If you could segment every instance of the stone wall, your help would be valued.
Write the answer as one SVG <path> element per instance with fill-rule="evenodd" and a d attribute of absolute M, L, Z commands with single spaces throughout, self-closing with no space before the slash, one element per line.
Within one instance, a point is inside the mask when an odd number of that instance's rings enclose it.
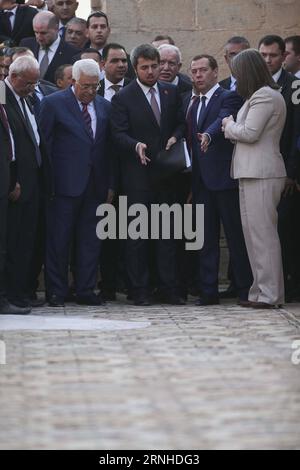
<path fill-rule="evenodd" d="M 245 35 L 250 41 L 252 46 L 256 47 L 260 37 L 266 34 L 275 33 L 284 36 L 295 34 L 300 34 L 300 0 L 154 0 L 91 0 L 91 6 L 96 9 L 102 8 L 109 16 L 112 29 L 111 40 L 117 41 L 124 44 L 129 51 L 136 45 L 150 41 L 158 34 L 162 33 L 171 35 L 182 52 L 184 61 L 184 68 L 187 69 L 191 57 L 199 53 L 208 53 L 213 55 L 219 60 L 220 68 L 220 78 L 228 75 L 226 65 L 223 59 L 223 46 L 227 39 L 234 35 Z"/>

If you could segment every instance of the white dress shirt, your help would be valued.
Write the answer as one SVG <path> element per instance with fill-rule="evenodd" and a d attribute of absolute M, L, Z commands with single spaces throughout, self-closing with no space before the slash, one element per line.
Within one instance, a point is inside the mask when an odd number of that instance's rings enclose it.
<path fill-rule="evenodd" d="M 300 79 L 300 70 L 294 74 L 296 78 Z"/>
<path fill-rule="evenodd" d="M 10 10 L 4 10 L 5 14 L 7 12 L 13 13 L 12 14 L 9 18 L 11 26 L 12 31 L 13 30 L 15 23 L 16 18 L 16 14 L 18 7 L 17 5 L 16 7 Z"/>
<path fill-rule="evenodd" d="M 38 130 L 37 123 L 34 115 L 25 100 L 24 99 L 26 111 L 32 128 L 33 130 L 37 145 L 39 146 L 40 144 L 40 136 Z M 5 82 L 12 92 L 19 106 L 23 116 L 24 116 L 25 119 L 23 108 L 21 102 L 21 97 L 15 93 L 15 92 L 8 78 L 7 79 L 6 77 Z M 14 153 L 14 145 L 13 147 L 13 155 Z"/>
<path fill-rule="evenodd" d="M 112 88 L 110 87 L 117 85 L 118 85 L 121 87 L 120 89 L 124 87 L 124 82 L 125 80 L 123 79 L 119 82 L 116 84 L 114 84 L 111 82 L 105 77 L 104 82 L 104 98 L 110 102 L 115 94 L 116 94 L 115 90 Z"/>
<path fill-rule="evenodd" d="M 237 86 L 236 82 L 236 78 L 231 75 L 231 79 L 230 88 L 231 91 L 236 91 Z"/>
<path fill-rule="evenodd" d="M 137 81 L 138 84 L 141 88 L 144 93 L 146 98 L 149 103 L 150 107 L 151 105 L 151 95 L 152 97 L 150 90 L 152 88 L 155 90 L 155 96 L 160 112 L 161 110 L 160 94 L 159 91 L 157 82 L 153 87 L 150 87 L 141 83 L 138 78 Z"/>
<path fill-rule="evenodd" d="M 48 52 L 49 66 L 52 61 L 60 44 L 61 40 L 60 36 L 58 35 L 57 39 L 54 41 L 48 49 Z M 45 53 L 45 49 L 40 48 L 39 51 L 38 60 L 39 64 L 40 64 L 46 52 Z"/>
<path fill-rule="evenodd" d="M 93 100 L 92 102 L 87 105 L 87 109 L 91 117 L 91 125 L 93 133 L 94 139 L 96 135 L 97 125 L 97 116 Z M 83 110 L 83 106 L 81 102 L 76 97 L 74 88 L 72 85 L 72 90 L 78 103 L 81 113 Z"/>
<path fill-rule="evenodd" d="M 202 104 L 201 100 L 203 96 L 206 96 L 206 100 L 205 103 L 206 107 L 208 106 L 209 102 L 217 89 L 221 86 L 217 83 L 214 87 L 209 90 L 206 94 L 200 94 L 200 101 L 199 106 L 197 112 L 197 122 L 199 121 L 200 111 L 201 113 Z"/>
<path fill-rule="evenodd" d="M 274 81 L 277 83 L 281 75 L 283 69 L 281 67 L 280 70 L 277 72 L 272 76 Z"/>

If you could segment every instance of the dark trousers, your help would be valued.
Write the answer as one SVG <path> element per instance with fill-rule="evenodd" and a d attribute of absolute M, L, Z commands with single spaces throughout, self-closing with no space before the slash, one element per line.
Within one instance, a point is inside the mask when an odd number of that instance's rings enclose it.
<path fill-rule="evenodd" d="M 7 197 L 3 198 L 0 198 L 0 298 L 5 295 L 5 272 L 6 250 L 7 225 L 7 209 L 8 201 Z"/>
<path fill-rule="evenodd" d="M 286 289 L 294 287 L 291 284 L 295 282 L 295 273 L 297 270 L 297 259 L 295 255 L 297 251 L 298 241 L 295 243 L 294 235 L 297 222 L 298 214 L 296 219 L 294 219 L 293 214 L 294 208 L 297 202 L 297 195 L 288 195 L 290 196 L 283 197 L 278 207 L 278 231 L 281 245 L 283 266 L 285 285 Z"/>
<path fill-rule="evenodd" d="M 8 209 L 7 244 L 7 258 L 6 262 L 7 284 L 7 295 L 9 299 L 21 299 L 29 296 L 30 286 L 30 273 L 35 245 L 35 240 L 36 236 L 39 198 L 39 190 L 37 186 L 33 190 L 30 200 L 23 202 L 21 198 L 18 202 L 9 202 Z"/>
<path fill-rule="evenodd" d="M 90 294 L 94 290 L 96 283 L 98 263 L 100 252 L 101 243 L 96 234 L 96 229 L 99 218 L 95 217 L 97 208 L 101 202 L 97 197 L 95 193 L 93 177 L 91 177 L 86 190 L 80 197 L 72 197 L 56 196 L 49 203 L 47 210 L 46 260 L 46 281 L 49 296 L 55 295 L 61 299 L 66 299 L 68 292 L 68 273 L 69 259 L 72 240 L 75 240 L 75 263 L 74 267 L 75 273 L 75 284 L 76 292 L 79 297 Z"/>
<path fill-rule="evenodd" d="M 164 240 L 160 237 L 155 241 L 139 239 L 135 240 L 128 238 L 126 246 L 126 263 L 128 276 L 131 290 L 134 297 L 149 293 L 151 281 L 151 257 L 153 256 L 155 263 L 158 280 L 157 280 L 159 289 L 168 295 L 174 293 L 176 286 L 176 242 L 172 238 L 168 240 Z M 128 200 L 128 207 L 137 203 L 145 205 L 147 207 L 150 215 L 151 204 L 160 204 L 165 203 L 171 206 L 175 201 L 175 192 L 172 190 L 162 190 L 153 192 L 147 191 L 134 191 L 127 194 Z M 149 234 L 151 225 L 149 220 Z M 171 227 L 171 236 L 173 231 Z"/>
<path fill-rule="evenodd" d="M 249 290 L 253 280 L 244 239 L 241 222 L 239 202 L 239 194 L 238 189 L 219 191 L 210 191 L 204 185 L 200 185 L 194 192 L 194 203 L 199 204 L 204 204 L 204 248 L 198 252 L 197 284 L 203 295 L 207 296 L 218 297 L 218 284 L 220 253 L 220 223 L 222 222 L 227 240 L 234 277 L 236 281 L 239 298 L 247 300 Z"/>

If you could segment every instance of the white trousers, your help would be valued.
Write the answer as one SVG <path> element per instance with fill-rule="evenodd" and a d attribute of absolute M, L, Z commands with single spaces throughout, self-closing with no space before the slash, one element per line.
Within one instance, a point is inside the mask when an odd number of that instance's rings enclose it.
<path fill-rule="evenodd" d="M 281 249 L 277 226 L 278 224 L 278 215 L 277 210 L 285 184 L 286 178 L 256 179 L 244 178 L 239 180 L 240 196 L 240 207 L 243 230 L 250 263 L 253 274 L 254 281 L 249 293 L 249 301 L 259 302 L 263 302 L 276 305 L 284 303 L 284 282 L 282 262 Z"/>

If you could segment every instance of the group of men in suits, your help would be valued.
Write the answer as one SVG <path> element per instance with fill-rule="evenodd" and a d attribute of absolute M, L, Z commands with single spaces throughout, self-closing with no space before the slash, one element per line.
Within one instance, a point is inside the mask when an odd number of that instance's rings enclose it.
<path fill-rule="evenodd" d="M 87 22 L 89 48 L 81 51 L 63 40 L 69 25 L 76 25 L 73 17 L 64 22 L 49 11 L 35 12 L 32 23 L 35 37 L 20 40 L 22 47 L 30 49 L 36 60 L 31 57 L 32 77 L 27 76 L 27 69 L 13 69 L 6 83 L 8 100 L 1 113 L 1 131 L 7 144 L 4 150 L 6 157 L 2 158 L 3 178 L 10 174 L 9 204 L 4 202 L 5 196 L 0 197 L 0 213 L 7 211 L 9 228 L 15 235 L 5 248 L 5 225 L 0 235 L 0 298 L 4 299 L 1 273 L 4 257 L 8 283 L 3 309 L 28 312 L 33 303 L 28 301 L 28 261 L 34 255 L 29 233 L 37 227 L 41 196 L 47 201 L 46 285 L 48 302 L 53 306 L 62 306 L 68 296 L 68 269 L 70 249 L 73 243 L 76 296 L 78 303 L 85 305 L 101 305 L 105 299 L 94 293 L 102 243 L 96 238 L 96 208 L 101 202 L 112 201 L 113 190 L 127 196 L 129 206 L 139 202 L 149 207 L 153 204 L 186 202 L 191 183 L 194 203 L 205 205 L 205 244 L 195 260 L 194 283 L 200 294 L 198 305 L 211 305 L 219 303 L 218 281 L 220 224 L 224 227 L 230 253 L 230 278 L 240 305 L 246 300 L 252 279 L 240 221 L 237 184 L 229 177 L 233 145 L 224 139 L 221 129 L 222 118 L 237 113 L 243 102 L 236 92 L 235 78 L 231 76 L 218 84 L 218 64 L 212 56 L 201 54 L 192 59 L 189 78 L 180 72 L 182 60 L 180 52 L 169 37 L 160 36 L 157 47 L 143 45 L 134 49 L 130 63 L 123 45 L 106 43 L 110 33 L 107 16 L 101 12 L 92 13 Z M 136 305 L 145 306 L 151 303 L 152 279 L 154 275 L 160 302 L 182 305 L 186 296 L 179 290 L 177 261 L 178 249 L 174 240 L 130 240 L 126 242 L 126 271 L 130 295 Z M 276 36 L 267 36 L 260 41 L 259 48 L 274 78 L 281 86 L 289 111 L 282 142 L 282 149 L 290 178 L 282 204 L 282 241 L 288 252 L 284 259 L 290 260 L 290 231 L 286 228 L 291 219 L 291 193 L 295 188 L 297 131 L 299 137 L 299 116 L 291 99 L 293 77 L 282 68 L 285 59 L 284 42 Z M 155 169 L 157 155 L 161 150 L 171 148 L 181 137 L 186 137 L 193 164 L 192 180 L 181 176 L 157 180 Z M 245 38 L 234 37 L 226 43 L 225 58 L 228 64 L 237 53 L 250 46 Z M 103 274 L 108 276 L 115 247 L 107 245 Z M 29 236 L 20 244 L 17 235 L 24 216 Z M 56 74 L 60 76 L 62 92 L 47 91 L 50 82 L 54 83 Z M 64 77 L 65 68 L 58 74 L 59 68 L 69 66 L 69 79 Z M 287 279 L 295 273 L 287 261 Z M 32 76 L 37 73 L 37 63 L 42 83 Z M 16 273 L 19 258 L 25 261 Z M 75 55 L 79 61 L 70 69 Z M 66 31 L 59 31 L 63 24 L 67 26 Z M 18 100 L 18 94 L 27 100 Z M 153 273 L 153 258 L 156 265 Z"/>

